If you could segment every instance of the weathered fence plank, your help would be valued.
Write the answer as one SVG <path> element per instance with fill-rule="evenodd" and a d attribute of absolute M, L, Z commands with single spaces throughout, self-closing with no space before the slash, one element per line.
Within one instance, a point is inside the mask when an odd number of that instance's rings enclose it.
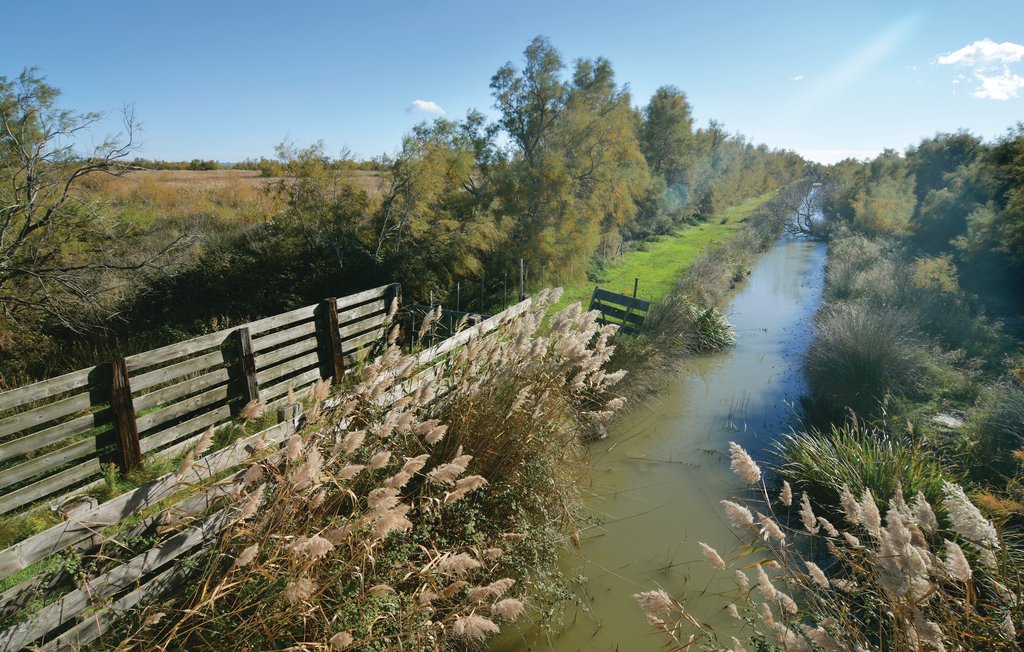
<path fill-rule="evenodd" d="M 0 473 L 0 488 L 11 486 L 36 476 L 51 468 L 57 468 L 91 453 L 95 453 L 97 449 L 95 438 L 89 438 L 49 452 L 17 465 L 3 469 Z"/>
<path fill-rule="evenodd" d="M 13 440 L 0 444 L 0 461 L 4 461 L 30 452 L 57 442 L 91 430 L 96 427 L 95 423 L 97 415 L 89 414 Z"/>
<path fill-rule="evenodd" d="M 22 387 L 13 389 L 0 393 L 0 412 L 29 403 L 74 390 L 88 388 L 90 384 L 90 379 L 93 369 L 89 368 L 68 373 L 54 378 L 41 381 Z"/>
<path fill-rule="evenodd" d="M 65 491 L 70 487 L 91 477 L 100 474 L 101 470 L 100 460 L 93 458 L 14 491 L 0 496 L 0 514 L 8 512 L 23 506 L 35 500 L 61 491 Z"/>

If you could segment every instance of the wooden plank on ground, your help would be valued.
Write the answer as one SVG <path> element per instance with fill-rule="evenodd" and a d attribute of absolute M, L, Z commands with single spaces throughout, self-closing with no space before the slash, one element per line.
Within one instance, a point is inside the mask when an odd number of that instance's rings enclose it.
<path fill-rule="evenodd" d="M 104 634 L 118 616 L 144 602 L 148 603 L 156 601 L 186 581 L 194 572 L 194 564 L 204 553 L 200 551 L 189 556 L 183 562 L 174 564 L 154 577 L 145 584 L 116 600 L 109 608 L 101 609 L 74 627 L 53 640 L 46 643 L 38 649 L 42 652 L 78 652 Z"/>
<path fill-rule="evenodd" d="M 175 535 L 162 544 L 99 576 L 85 581 L 85 586 L 70 592 L 57 601 L 42 608 L 25 621 L 0 633 L 0 646 L 8 650 L 18 650 L 26 647 L 52 630 L 76 617 L 93 604 L 113 596 L 132 585 L 145 575 L 159 569 L 183 554 L 192 550 L 217 534 L 231 521 L 227 510 L 221 510 L 198 524 Z"/>

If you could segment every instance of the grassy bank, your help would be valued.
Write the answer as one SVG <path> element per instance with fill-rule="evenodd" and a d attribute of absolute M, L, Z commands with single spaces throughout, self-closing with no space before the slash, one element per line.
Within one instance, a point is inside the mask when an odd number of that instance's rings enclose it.
<path fill-rule="evenodd" d="M 641 243 L 612 262 L 599 282 L 584 279 L 565 284 L 563 296 L 556 309 L 577 301 L 587 306 L 595 285 L 614 292 L 631 294 L 635 278 L 640 278 L 638 297 L 653 302 L 668 294 L 688 267 L 709 250 L 722 245 L 743 230 L 751 215 L 775 195 L 775 190 L 750 199 L 739 205 L 726 209 L 723 214 L 705 222 L 681 228 L 673 235 L 659 236 L 656 240 Z"/>

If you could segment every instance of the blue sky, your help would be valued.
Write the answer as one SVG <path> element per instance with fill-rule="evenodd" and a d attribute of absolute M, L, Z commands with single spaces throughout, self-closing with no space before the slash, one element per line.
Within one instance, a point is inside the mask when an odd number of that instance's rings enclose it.
<path fill-rule="evenodd" d="M 714 118 L 757 143 L 794 150 L 818 161 L 873 154 L 888 146 L 899 149 L 937 132 L 966 128 L 987 138 L 995 137 L 1024 116 L 1024 2 L 817 2 L 641 1 L 612 3 L 521 0 L 501 3 L 438 0 L 355 2 L 78 1 L 52 0 L 44 12 L 31 3 L 8 4 L 4 10 L 6 29 L 0 48 L 0 75 L 13 77 L 25 66 L 38 65 L 71 109 L 115 111 L 130 102 L 144 127 L 143 157 L 177 160 L 199 158 L 229 161 L 272 155 L 274 146 L 286 138 L 301 146 L 323 138 L 331 154 L 347 147 L 363 157 L 395 152 L 408 128 L 433 114 L 409 109 L 420 99 L 420 108 L 440 107 L 448 117 L 460 117 L 471 107 L 493 114 L 488 86 L 491 75 L 506 61 L 520 62 L 523 49 L 534 35 L 547 35 L 567 60 L 603 55 L 612 61 L 620 82 L 629 83 L 635 105 L 643 105 L 658 86 L 672 83 L 687 92 L 699 123 Z"/>

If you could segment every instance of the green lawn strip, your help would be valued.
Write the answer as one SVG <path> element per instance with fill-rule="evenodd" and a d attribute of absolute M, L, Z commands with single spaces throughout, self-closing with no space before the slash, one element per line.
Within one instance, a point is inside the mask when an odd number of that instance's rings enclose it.
<path fill-rule="evenodd" d="M 740 205 L 727 209 L 724 214 L 697 225 L 684 227 L 671 236 L 662 236 L 655 242 L 647 243 L 644 251 L 636 250 L 626 253 L 611 264 L 606 280 L 595 284 L 586 279 L 565 285 L 562 298 L 551 310 L 558 311 L 576 300 L 587 308 L 595 285 L 610 291 L 632 295 L 634 278 L 639 278 L 638 298 L 653 301 L 666 294 L 691 263 L 702 255 L 707 249 L 719 246 L 744 229 L 744 219 L 774 195 L 774 190 L 751 199 Z"/>

